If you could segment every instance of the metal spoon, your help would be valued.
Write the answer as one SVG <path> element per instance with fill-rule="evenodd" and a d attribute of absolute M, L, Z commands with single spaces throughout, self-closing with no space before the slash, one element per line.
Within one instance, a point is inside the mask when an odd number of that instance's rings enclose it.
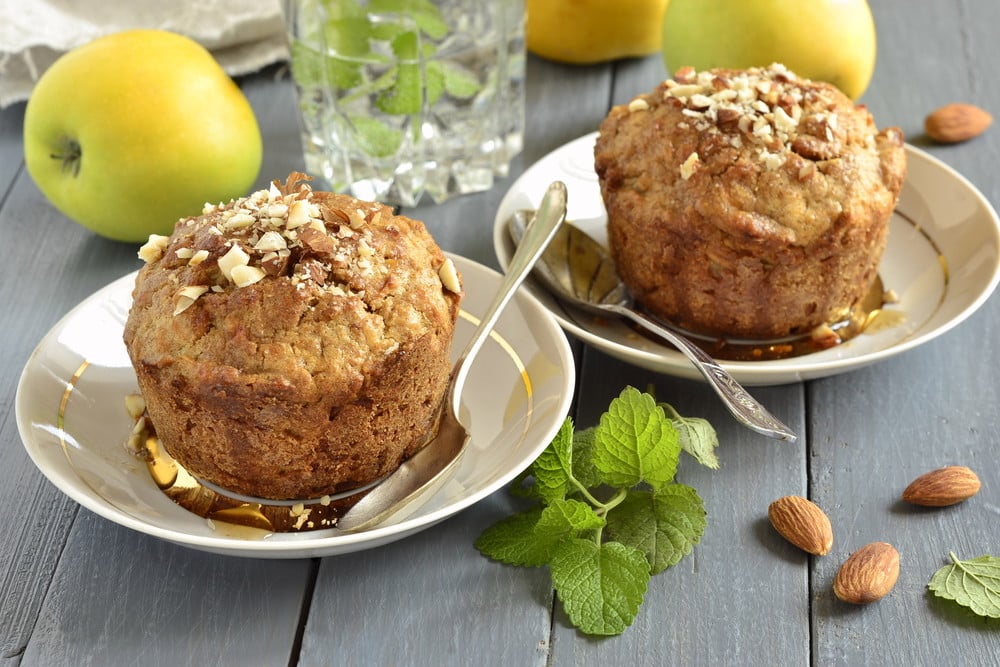
<path fill-rule="evenodd" d="M 624 317 L 668 341 L 690 360 L 712 387 L 735 418 L 750 429 L 769 437 L 794 442 L 798 437 L 747 392 L 738 382 L 707 353 L 687 339 L 634 309 L 632 297 L 617 274 L 613 261 L 604 247 L 573 224 L 567 223 L 559 227 L 553 240 L 534 269 L 534 274 L 557 298 L 588 311 Z M 508 231 L 518 246 L 530 229 L 532 211 L 519 210 L 508 220 Z"/>
<path fill-rule="evenodd" d="M 437 434 L 434 439 L 382 481 L 338 520 L 337 527 L 344 532 L 356 532 L 375 526 L 390 517 L 401 517 L 415 510 L 432 489 L 438 488 L 458 462 L 469 439 L 469 434 L 458 418 L 461 394 L 473 360 L 494 327 L 502 311 L 549 243 L 565 217 L 567 196 L 565 185 L 557 181 L 550 185 L 542 201 L 534 221 L 522 236 L 523 240 L 512 258 L 498 291 L 453 369 Z"/>

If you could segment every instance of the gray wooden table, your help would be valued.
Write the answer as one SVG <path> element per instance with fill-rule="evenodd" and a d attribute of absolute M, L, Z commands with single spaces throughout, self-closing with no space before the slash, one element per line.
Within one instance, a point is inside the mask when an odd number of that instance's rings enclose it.
<path fill-rule="evenodd" d="M 1000 627 L 929 598 L 925 585 L 951 549 L 966 557 L 1000 553 L 1000 297 L 991 298 L 970 320 L 940 338 L 886 362 L 838 377 L 755 390 L 757 396 L 803 436 L 797 445 L 775 443 L 736 426 L 702 383 L 653 374 L 577 344 L 578 386 L 573 418 L 589 426 L 624 385 L 648 386 L 687 414 L 707 417 L 719 428 L 722 468 L 715 472 L 688 465 L 680 473 L 706 499 L 709 527 L 693 555 L 653 579 L 636 623 L 620 637 L 596 640 L 577 634 L 556 604 L 545 571 L 507 568 L 484 559 L 471 546 L 477 534 L 513 507 L 501 491 L 442 524 L 380 549 L 329 558 L 276 561 L 217 556 L 165 543 L 101 519 L 63 496 L 33 467 L 20 443 L 12 404 L 19 372 L 41 336 L 70 308 L 103 285 L 138 267 L 134 246 L 106 241 L 72 224 L 48 204 L 24 171 L 20 136 L 24 104 L 0 112 L 0 232 L 2 239 L 0 383 L 0 663 L 14 665 L 354 665 L 528 664 L 1000 665 Z M 874 80 L 864 99 L 882 125 L 898 124 L 909 138 L 968 177 L 995 206 L 1000 205 L 1000 127 L 965 145 L 929 147 L 921 136 L 924 114 L 943 103 L 967 100 L 1000 114 L 999 4 L 994 0 L 883 2 L 873 3 L 879 32 L 879 58 Z M 425 222 L 444 248 L 497 267 L 490 238 L 492 214 L 513 178 L 549 151 L 594 129 L 610 106 L 652 88 L 666 74 L 658 57 L 591 67 L 571 67 L 529 60 L 526 145 L 509 178 L 487 193 L 408 211 Z M 258 184 L 302 167 L 291 83 L 280 67 L 241 80 L 263 126 L 266 161 Z M 874 540 L 891 541 L 903 555 L 900 579 L 890 596 L 863 609 L 840 604 L 830 592 L 835 570 L 853 548 Z M 807 495 L 828 510 L 838 538 L 829 556 L 812 559 L 784 542 L 767 525 L 766 506 L 785 493 Z M 982 493 L 962 506 L 931 513 L 904 507 L 896 499 L 916 474 L 947 464 L 966 464 L 980 473 Z"/>

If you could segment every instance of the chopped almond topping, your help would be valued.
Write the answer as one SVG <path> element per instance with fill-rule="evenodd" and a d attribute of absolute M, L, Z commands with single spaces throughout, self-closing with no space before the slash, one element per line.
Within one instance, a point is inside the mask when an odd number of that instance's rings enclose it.
<path fill-rule="evenodd" d="M 138 257 L 146 263 L 151 263 L 160 259 L 168 246 L 170 238 L 167 236 L 152 234 L 148 238 L 147 242 L 141 246 L 138 252 Z"/>

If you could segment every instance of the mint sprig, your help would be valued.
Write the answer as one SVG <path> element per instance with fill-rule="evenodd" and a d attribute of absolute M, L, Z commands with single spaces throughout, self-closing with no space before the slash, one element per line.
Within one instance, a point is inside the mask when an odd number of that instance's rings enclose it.
<path fill-rule="evenodd" d="M 968 560 L 960 560 L 953 552 L 949 552 L 949 557 L 952 563 L 939 569 L 931 578 L 928 587 L 937 597 L 950 600 L 970 609 L 978 615 L 993 618 L 1000 618 L 1000 558 L 987 555 Z"/>
<path fill-rule="evenodd" d="M 439 7 L 429 0 L 323 0 L 326 17 L 325 24 L 312 30 L 321 30 L 322 42 L 326 48 L 325 54 L 297 39 L 291 44 L 293 76 L 301 88 L 332 87 L 342 105 L 347 106 L 360 99 L 372 96 L 375 109 L 389 116 L 414 116 L 435 105 L 446 95 L 456 99 L 470 99 L 483 88 L 475 73 L 456 62 L 438 59 L 437 52 L 441 42 L 448 37 L 450 28 Z M 361 113 L 345 111 L 349 126 L 365 153 L 373 157 L 387 157 L 395 153 L 403 143 L 404 133 L 392 123 L 378 119 L 366 109 Z M 385 66 L 377 76 L 372 76 L 371 63 L 381 63 Z M 418 135 L 420 127 L 414 126 L 413 133 Z"/>
<path fill-rule="evenodd" d="M 678 431 L 681 447 L 703 465 L 712 469 L 719 469 L 720 463 L 715 451 L 719 444 L 717 434 L 708 421 L 702 418 L 694 418 L 681 416 L 670 405 L 661 403 L 671 418 L 672 423 Z"/>
<path fill-rule="evenodd" d="M 624 631 L 637 615 L 651 576 L 679 562 L 698 543 L 707 525 L 703 501 L 693 488 L 674 482 L 684 438 L 676 425 L 688 423 L 669 406 L 659 405 L 651 395 L 628 386 L 611 404 L 596 427 L 577 431 L 568 418 L 550 444 L 512 488 L 519 495 L 537 499 L 537 504 L 486 529 L 475 542 L 476 549 L 489 558 L 512 565 L 529 567 L 548 566 L 555 590 L 571 622 L 585 634 L 616 635 Z M 693 427 L 699 441 L 718 443 L 713 430 L 705 423 Z M 704 445 L 693 448 L 704 456 Z"/>

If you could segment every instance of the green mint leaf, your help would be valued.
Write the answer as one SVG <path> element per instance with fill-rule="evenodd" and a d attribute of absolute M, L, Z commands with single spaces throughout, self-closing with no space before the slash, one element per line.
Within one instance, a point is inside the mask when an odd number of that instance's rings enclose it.
<path fill-rule="evenodd" d="M 403 142 L 403 132 L 387 125 L 375 118 L 367 116 L 352 116 L 350 120 L 359 145 L 366 154 L 373 157 L 386 157 L 395 154 Z"/>
<path fill-rule="evenodd" d="M 598 486 L 602 483 L 600 471 L 594 466 L 595 428 L 591 428 L 575 431 L 573 435 L 573 449 L 572 472 L 574 478 L 583 486 L 589 488 Z"/>
<path fill-rule="evenodd" d="M 395 84 L 388 90 L 379 95 L 376 100 L 376 107 L 385 113 L 396 115 L 407 115 L 419 113 L 423 103 L 423 80 L 418 55 L 419 43 L 417 33 L 410 31 L 399 33 L 392 41 L 392 49 L 399 61 L 396 70 Z"/>
<path fill-rule="evenodd" d="M 407 24 L 388 21 L 378 21 L 380 22 L 370 24 L 370 38 L 375 41 L 391 42 L 399 35 L 408 30 L 412 32 L 412 27 Z"/>
<path fill-rule="evenodd" d="M 532 496 L 543 502 L 541 507 L 497 523 L 482 534 L 475 544 L 486 556 L 517 565 L 549 565 L 554 587 L 571 622 L 584 633 L 598 635 L 620 634 L 631 624 L 641 605 L 650 576 L 679 562 L 700 540 L 707 526 L 704 504 L 693 488 L 672 482 L 681 452 L 680 434 L 652 396 L 628 386 L 611 404 L 597 427 L 577 431 L 567 418 L 551 444 L 528 469 L 516 478 L 510 490 L 517 495 Z M 707 425 L 696 424 L 689 428 L 705 441 Z M 696 421 L 682 419 L 674 413 L 682 425 Z M 713 455 L 714 445 L 704 450 Z"/>
<path fill-rule="evenodd" d="M 645 594 L 650 576 L 649 565 L 641 551 L 615 542 L 609 542 L 599 545 L 592 540 L 572 539 L 561 544 L 554 554 L 550 567 L 554 587 L 571 622 L 584 633 L 595 635 L 616 635 L 622 633 L 634 619 Z"/>
<path fill-rule="evenodd" d="M 588 503 L 572 500 L 559 500 L 543 508 L 539 506 L 503 519 L 486 529 L 473 544 L 484 555 L 492 559 L 512 565 L 534 567 L 544 565 L 550 562 L 557 548 L 565 541 L 603 526 L 605 522 Z"/>
<path fill-rule="evenodd" d="M 325 46 L 329 55 L 325 58 L 326 70 L 324 84 L 339 89 L 350 89 L 363 83 L 362 62 L 370 52 L 369 42 L 371 27 L 364 14 L 358 14 L 345 11 L 339 18 L 334 18 L 326 22 L 324 33 Z"/>
<path fill-rule="evenodd" d="M 294 80 L 303 88 L 322 86 L 323 82 L 322 67 L 322 58 L 319 52 L 298 40 L 292 40 L 290 45 L 291 55 L 291 69 Z"/>
<path fill-rule="evenodd" d="M 530 466 L 515 477 L 512 481 L 508 489 L 509 493 L 515 497 L 521 498 L 540 499 L 536 486 L 534 477 L 532 473 L 532 469 Z"/>
<path fill-rule="evenodd" d="M 350 89 L 363 84 L 363 77 L 360 64 L 358 63 L 329 56 L 326 60 L 326 77 L 323 82 L 324 86 L 328 85 L 336 89 Z"/>
<path fill-rule="evenodd" d="M 987 555 L 969 560 L 959 560 L 953 552 L 948 554 L 953 564 L 941 568 L 931 578 L 928 587 L 938 597 L 951 600 L 970 609 L 978 615 L 993 618 L 1000 618 L 1000 558 Z"/>
<path fill-rule="evenodd" d="M 490 526 L 478 537 L 474 544 L 475 548 L 486 557 L 515 566 L 537 567 L 547 564 L 551 558 L 555 543 L 562 535 L 544 534 L 536 535 L 534 529 L 542 514 L 542 507 L 536 507 L 527 511 L 512 515 Z"/>
<path fill-rule="evenodd" d="M 454 98 L 465 99 L 471 98 L 480 91 L 481 85 L 475 74 L 469 70 L 456 63 L 444 61 L 433 61 L 440 67 L 445 91 Z"/>
<path fill-rule="evenodd" d="M 366 9 L 356 0 L 323 0 L 322 2 L 329 18 L 333 20 L 348 18 L 364 18 L 366 14 Z"/>
<path fill-rule="evenodd" d="M 372 0 L 369 4 L 369 11 L 375 13 L 396 13 L 410 16 L 424 34 L 436 41 L 443 39 L 449 31 L 449 26 L 445 21 L 438 7 L 430 0 Z"/>
<path fill-rule="evenodd" d="M 679 437 L 676 430 L 652 396 L 640 392 L 633 387 L 627 387 L 620 395 L 612 401 L 607 412 L 601 418 L 595 434 L 594 463 L 607 484 L 621 488 L 627 488 L 645 482 L 656 489 L 671 481 L 675 475 L 680 451 Z"/>
<path fill-rule="evenodd" d="M 544 502 L 565 498 L 570 488 L 570 478 L 572 474 L 573 444 L 573 423 L 568 417 L 563 423 L 553 440 L 549 445 L 539 456 L 531 466 L 531 471 L 535 478 L 537 492 Z"/>
<path fill-rule="evenodd" d="M 540 519 L 534 527 L 534 533 L 540 537 L 544 534 L 556 536 L 560 539 L 571 536 L 576 536 L 585 531 L 593 530 L 605 526 L 605 520 L 596 513 L 592 506 L 585 502 L 570 499 L 554 501 L 542 511 Z"/>
<path fill-rule="evenodd" d="M 293 40 L 291 44 L 292 57 L 291 62 L 293 79 L 303 88 L 313 88 L 331 86 L 338 88 L 350 88 L 361 83 L 362 79 L 360 65 L 334 57 L 324 57 L 317 50 L 298 40 Z"/>
<path fill-rule="evenodd" d="M 369 41 L 372 36 L 373 27 L 364 14 L 353 14 L 345 13 L 328 20 L 324 27 L 323 34 L 328 53 L 335 53 L 339 57 L 363 57 L 369 54 L 370 50 Z"/>
<path fill-rule="evenodd" d="M 427 101 L 429 106 L 436 104 L 445 92 L 445 80 L 441 63 L 437 61 L 425 60 L 426 90 Z"/>
<path fill-rule="evenodd" d="M 678 432 L 681 448 L 697 460 L 700 464 L 712 469 L 719 469 L 720 463 L 715 450 L 720 444 L 715 430 L 707 420 L 700 418 L 692 418 L 681 416 L 670 404 L 660 403 Z"/>
<path fill-rule="evenodd" d="M 640 549 L 645 555 L 650 565 L 652 574 L 656 574 L 680 561 L 700 540 L 706 526 L 706 512 L 701 498 L 693 488 L 679 484 L 668 484 L 654 493 L 643 491 L 630 491 L 624 501 L 609 512 L 607 517 L 608 531 L 613 538 L 622 543 Z"/>

